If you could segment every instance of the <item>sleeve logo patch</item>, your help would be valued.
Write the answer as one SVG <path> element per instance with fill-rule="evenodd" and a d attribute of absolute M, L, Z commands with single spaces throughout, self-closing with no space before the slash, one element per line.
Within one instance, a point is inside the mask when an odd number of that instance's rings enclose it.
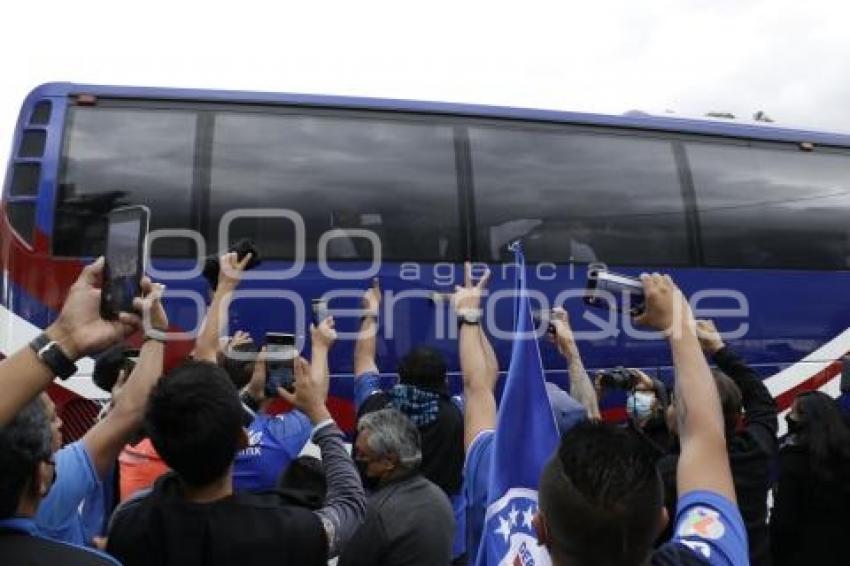
<path fill-rule="evenodd" d="M 689 510 L 684 518 L 679 525 L 677 535 L 680 537 L 698 537 L 706 539 L 715 540 L 722 538 L 725 533 L 725 527 L 718 512 L 705 507 L 698 506 Z"/>

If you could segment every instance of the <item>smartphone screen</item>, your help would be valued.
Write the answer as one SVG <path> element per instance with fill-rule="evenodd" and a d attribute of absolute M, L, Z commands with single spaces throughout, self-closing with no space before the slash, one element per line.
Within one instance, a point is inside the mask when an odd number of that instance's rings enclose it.
<path fill-rule="evenodd" d="M 133 312 L 133 300 L 141 294 L 140 284 L 144 271 L 144 242 L 148 232 L 149 208 L 142 206 L 135 206 L 113 210 L 108 217 L 108 224 L 104 274 L 101 301 L 101 315 L 105 318 L 113 319 L 121 312 Z"/>
<path fill-rule="evenodd" d="M 291 334 L 267 332 L 266 337 L 266 397 L 277 397 L 277 388 L 282 387 L 290 392 L 294 390 L 294 359 L 297 353 L 295 347 L 295 336 Z"/>

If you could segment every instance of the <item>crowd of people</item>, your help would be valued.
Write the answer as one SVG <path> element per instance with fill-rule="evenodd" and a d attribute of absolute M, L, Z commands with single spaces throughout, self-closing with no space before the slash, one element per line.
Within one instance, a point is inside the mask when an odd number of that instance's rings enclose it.
<path fill-rule="evenodd" d="M 144 278 L 134 312 L 104 321 L 99 312 L 103 259 L 84 268 L 54 323 L 29 345 L 0 362 L 0 556 L 3 564 L 248 565 L 271 564 L 410 565 L 484 564 L 479 548 L 484 532 L 498 408 L 495 388 L 501 371 L 483 324 L 482 304 L 490 272 L 474 282 L 470 265 L 451 299 L 459 325 L 458 346 L 463 395 L 450 394 L 445 357 L 432 347 L 415 347 L 401 360 L 396 381 L 387 389 L 375 356 L 382 294 L 377 280 L 364 292 L 360 327 L 354 351 L 356 430 L 351 447 L 328 409 L 329 353 L 337 339 L 332 316 L 310 327 L 310 359 L 293 359 L 294 387 L 269 389 L 265 350 L 242 331 L 222 342 L 230 301 L 252 256 L 223 255 L 207 316 L 189 359 L 173 367 L 164 367 L 165 333 L 170 325 L 161 301 L 163 287 Z M 711 321 L 695 321 L 685 298 L 669 276 L 642 275 L 646 307 L 634 322 L 661 332 L 669 345 L 675 377 L 671 391 L 664 382 L 639 370 L 624 370 L 626 424 L 603 422 L 599 400 L 610 393 L 611 381 L 587 373 L 566 312 L 560 307 L 551 312 L 549 338 L 564 359 L 570 386 L 545 385 L 561 439 L 539 479 L 539 511 L 527 517 L 555 565 L 792 564 L 842 564 L 848 559 L 836 544 L 850 523 L 850 432 L 833 398 L 817 391 L 798 394 L 787 417 L 788 434 L 778 439 L 778 407 L 756 372 L 723 341 Z M 80 439 L 62 447 L 61 422 L 46 389 L 54 378 L 72 374 L 75 360 L 95 355 L 94 382 L 111 396 L 95 425 Z M 268 406 L 280 397 L 293 409 L 272 416 Z M 142 331 L 141 347 L 130 357 L 125 342 Z M 312 442 L 320 457 L 304 451 Z"/>

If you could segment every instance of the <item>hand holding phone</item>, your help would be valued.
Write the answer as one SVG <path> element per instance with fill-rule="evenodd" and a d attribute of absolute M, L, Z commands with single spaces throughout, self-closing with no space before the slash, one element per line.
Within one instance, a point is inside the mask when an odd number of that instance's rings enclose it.
<path fill-rule="evenodd" d="M 312 317 L 313 323 L 317 328 L 329 315 L 327 301 L 322 298 L 314 298 L 311 303 L 312 311 Z"/>
<path fill-rule="evenodd" d="M 266 397 L 271 398 L 278 396 L 278 386 L 290 392 L 294 391 L 294 378 L 293 365 L 297 354 L 295 346 L 295 338 L 294 334 L 267 332 L 265 338 L 266 385 L 265 389 Z"/>
<path fill-rule="evenodd" d="M 145 270 L 145 243 L 149 228 L 150 210 L 144 206 L 132 206 L 112 210 L 108 216 L 107 240 L 100 310 L 103 319 L 115 320 L 120 312 L 134 312 L 133 300 L 141 295 L 141 280 Z"/>
<path fill-rule="evenodd" d="M 638 279 L 602 270 L 595 270 L 588 273 L 585 303 L 592 306 L 613 310 L 629 312 L 633 316 L 643 312 L 645 305 L 643 283 Z"/>

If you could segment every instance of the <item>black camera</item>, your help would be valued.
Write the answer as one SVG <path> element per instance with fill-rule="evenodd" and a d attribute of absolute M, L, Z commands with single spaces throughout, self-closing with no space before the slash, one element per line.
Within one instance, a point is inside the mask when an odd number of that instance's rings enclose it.
<path fill-rule="evenodd" d="M 235 252 L 239 261 L 243 260 L 250 252 L 252 256 L 245 270 L 250 270 L 260 265 L 262 261 L 257 247 L 253 241 L 249 239 L 241 239 L 236 242 L 230 247 L 229 252 Z M 211 289 L 216 291 L 220 269 L 219 258 L 214 255 L 206 257 L 204 268 L 202 274 L 209 284 Z"/>
<path fill-rule="evenodd" d="M 633 390 L 636 386 L 638 381 L 638 375 L 633 370 L 621 366 L 600 372 L 601 378 L 601 384 L 603 388 L 618 389 L 629 391 Z"/>

